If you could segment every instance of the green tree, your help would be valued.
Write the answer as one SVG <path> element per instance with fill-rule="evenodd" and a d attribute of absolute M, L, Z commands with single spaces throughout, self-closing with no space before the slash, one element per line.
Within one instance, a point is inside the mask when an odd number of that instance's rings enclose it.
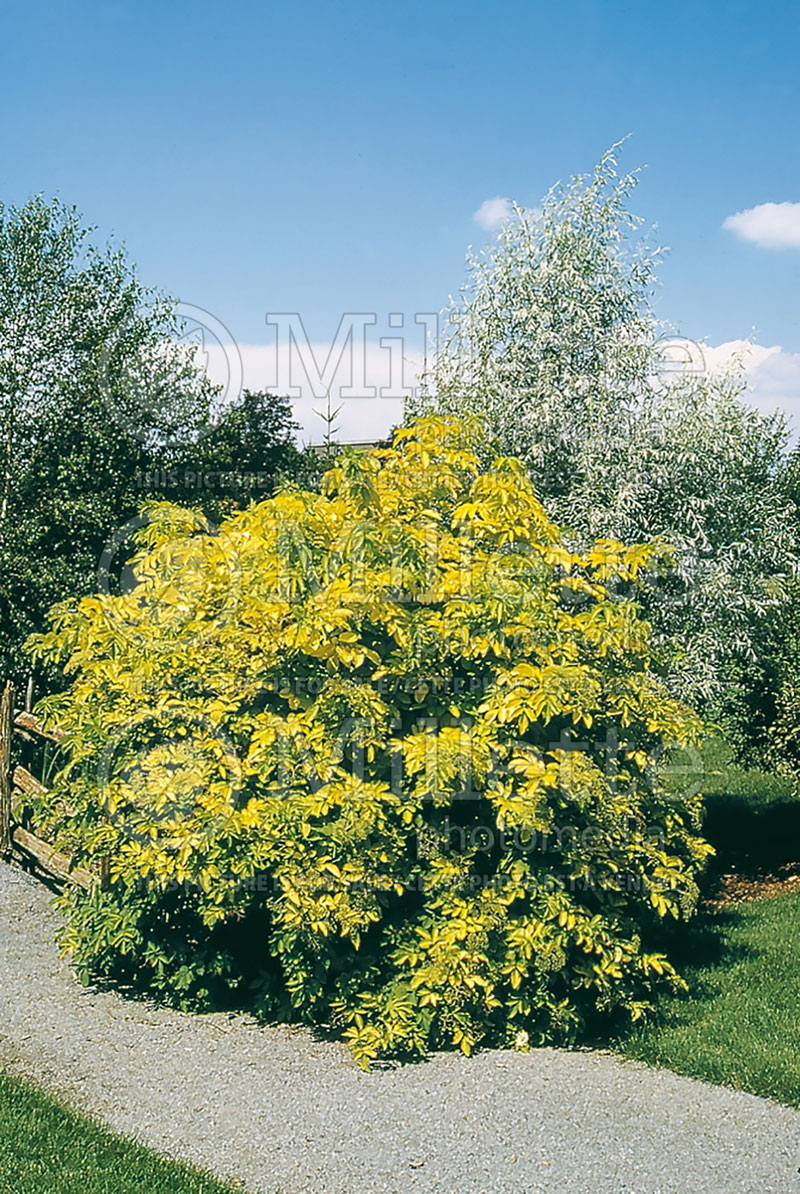
<path fill-rule="evenodd" d="M 46 610 L 63 595 L 90 592 L 96 587 L 97 562 L 110 533 L 135 512 L 144 495 L 135 482 L 137 472 L 152 470 L 178 445 L 198 435 L 209 421 L 213 389 L 193 361 L 190 349 L 179 344 L 180 324 L 172 301 L 140 284 L 122 248 L 95 246 L 76 209 L 37 196 L 19 208 L 0 205 L 0 609 L 0 672 L 22 682 L 29 666 L 21 646 L 30 632 L 41 627 Z"/>
<path fill-rule="evenodd" d="M 245 390 L 236 401 L 221 411 L 201 439 L 186 446 L 173 472 L 175 484 L 161 486 L 173 501 L 200 505 L 215 522 L 238 506 L 270 496 L 282 480 L 303 478 L 306 483 L 320 480 L 321 470 L 318 461 L 298 449 L 295 438 L 300 426 L 293 417 L 290 398 L 264 391 Z M 150 488 L 158 488 L 160 478 L 156 475 Z"/>
<path fill-rule="evenodd" d="M 737 706 L 758 654 L 761 623 L 781 607 L 797 560 L 792 505 L 775 482 L 784 460 L 786 430 L 781 417 L 764 417 L 746 406 L 741 368 L 715 375 L 696 368 L 671 373 L 664 358 L 664 329 L 656 322 L 652 302 L 660 253 L 627 206 L 637 176 L 618 174 L 616 147 L 606 153 L 592 174 L 553 189 L 537 210 L 516 209 L 486 250 L 469 258 L 467 285 L 446 313 L 445 332 L 420 398 L 408 411 L 411 416 L 432 408 L 445 413 L 473 412 L 483 418 L 499 450 L 523 457 L 538 491 L 576 543 L 583 545 L 607 534 L 627 541 L 664 537 L 677 548 L 677 567 L 666 582 L 651 585 L 641 596 L 659 638 L 676 638 L 684 650 L 672 680 L 677 692 L 717 712 Z"/>
<path fill-rule="evenodd" d="M 749 713 L 757 734 L 750 753 L 759 764 L 768 766 L 784 774 L 800 775 L 800 578 L 796 575 L 789 587 L 788 599 L 780 617 L 772 617 L 764 622 L 758 661 L 753 666 L 758 683 L 747 686 L 753 693 Z M 795 541 L 800 545 L 800 449 L 796 445 L 789 455 L 780 479 L 781 489 L 795 511 Z"/>

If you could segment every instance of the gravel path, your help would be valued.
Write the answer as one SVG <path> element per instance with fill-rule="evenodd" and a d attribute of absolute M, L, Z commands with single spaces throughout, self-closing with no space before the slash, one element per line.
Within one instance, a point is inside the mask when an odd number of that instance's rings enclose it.
<path fill-rule="evenodd" d="M 760 1099 L 618 1060 L 609 1054 L 542 1049 L 526 1054 L 488 1051 L 469 1060 L 454 1054 L 436 1055 L 426 1063 L 364 1074 L 340 1045 L 318 1042 L 301 1029 L 261 1028 L 243 1017 L 188 1015 L 126 1001 L 115 994 L 81 989 L 52 943 L 57 920 L 47 890 L 20 871 L 0 863 L 0 1060 L 11 1072 L 28 1075 L 160 1151 L 195 1162 L 263 1194 L 699 1194 L 800 1194 L 800 1114 Z"/>

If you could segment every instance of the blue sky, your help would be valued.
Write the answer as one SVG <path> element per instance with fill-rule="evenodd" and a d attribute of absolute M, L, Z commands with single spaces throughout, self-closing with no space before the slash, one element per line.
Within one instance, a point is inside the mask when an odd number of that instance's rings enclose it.
<path fill-rule="evenodd" d="M 463 281 L 465 248 L 486 238 L 472 216 L 485 199 L 503 195 L 532 206 L 554 181 L 588 169 L 607 146 L 630 132 L 623 165 L 648 163 L 634 205 L 672 250 L 663 267 L 658 313 L 687 335 L 717 344 L 754 335 L 761 346 L 781 349 L 790 380 L 800 345 L 800 247 L 769 248 L 722 225 L 730 215 L 765 204 L 800 203 L 800 85 L 797 67 L 800 13 L 795 3 L 624 3 L 614 0 L 383 5 L 355 0 L 320 3 L 94 2 L 2 6 L 0 53 L 0 199 L 13 203 L 39 190 L 76 203 L 103 234 L 123 238 L 144 279 L 215 315 L 244 346 L 267 343 L 266 312 L 299 311 L 313 341 L 330 342 L 342 311 L 412 312 L 438 310 Z"/>

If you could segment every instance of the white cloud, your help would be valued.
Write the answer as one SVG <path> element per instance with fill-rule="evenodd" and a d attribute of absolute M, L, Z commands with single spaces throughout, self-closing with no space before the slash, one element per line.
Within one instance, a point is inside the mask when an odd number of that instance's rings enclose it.
<path fill-rule="evenodd" d="M 361 441 L 383 438 L 403 417 L 403 401 L 397 394 L 397 360 L 377 342 L 366 343 L 363 362 L 353 362 L 346 351 L 332 376 L 330 388 L 332 406 L 342 405 L 337 421 L 339 441 Z M 212 379 L 225 387 L 232 375 L 238 375 L 239 365 L 231 359 L 238 353 L 245 388 L 287 393 L 291 384 L 300 388 L 300 395 L 292 400 L 294 414 L 301 427 L 300 437 L 303 442 L 321 443 L 326 428 L 315 411 L 325 410 L 325 395 L 315 391 L 295 347 L 292 356 L 278 355 L 275 346 L 247 344 L 238 346 L 212 344 L 207 346 L 205 363 Z M 692 344 L 694 351 L 686 357 L 694 369 L 715 371 L 724 369 L 739 356 L 743 361 L 749 389 L 747 401 L 767 414 L 779 409 L 785 411 L 795 429 L 800 430 L 800 354 L 787 351 L 778 345 L 766 346 L 743 340 L 732 340 L 715 346 Z M 408 347 L 404 354 L 402 384 L 405 390 L 417 385 L 423 366 L 423 354 Z M 343 398 L 339 392 L 353 383 L 354 372 L 377 391 L 376 396 Z M 313 344 L 309 347 L 320 371 L 330 350 L 330 345 Z M 236 396 L 228 391 L 227 401 Z"/>
<path fill-rule="evenodd" d="M 702 345 L 702 349 L 707 369 L 714 371 L 723 369 L 738 356 L 742 359 L 749 388 L 748 399 L 751 404 L 766 413 L 772 413 L 779 408 L 787 414 L 794 429 L 800 429 L 800 353 L 788 352 L 778 345 L 764 346 L 741 340 L 735 340 L 715 346 Z"/>
<path fill-rule="evenodd" d="M 779 346 L 766 347 L 747 340 L 737 339 L 715 346 L 703 344 L 697 346 L 706 368 L 709 372 L 722 371 L 737 359 L 741 359 L 749 376 L 769 357 L 782 351 Z"/>
<path fill-rule="evenodd" d="M 513 210 L 513 206 L 510 199 L 498 196 L 484 201 L 474 213 L 472 218 L 476 223 L 487 231 L 491 231 L 496 229 L 511 217 Z"/>
<path fill-rule="evenodd" d="M 753 242 L 761 247 L 775 249 L 800 248 L 800 203 L 784 202 L 780 203 L 767 203 L 733 214 L 725 219 L 723 227 L 733 232 L 742 239 Z"/>
<path fill-rule="evenodd" d="M 399 394 L 400 388 L 409 391 L 416 386 L 423 367 L 423 354 L 409 348 L 405 350 L 402 365 L 402 380 L 398 376 L 400 364 L 397 356 L 375 342 L 366 342 L 362 361 L 351 359 L 350 350 L 344 352 L 338 366 L 329 379 L 331 407 L 342 406 L 336 421 L 337 439 L 343 442 L 353 442 L 382 439 L 403 419 L 403 401 Z M 317 381 L 312 385 L 303 359 L 296 345 L 278 355 L 275 345 L 233 345 L 211 344 L 206 347 L 206 368 L 212 380 L 225 387 L 229 376 L 237 371 L 230 359 L 240 359 L 244 388 L 286 394 L 292 386 L 300 389 L 300 396 L 292 398 L 293 413 L 301 428 L 299 438 L 304 443 L 321 443 L 325 433 L 325 423 L 315 412 L 326 410 L 326 398 Z M 310 344 L 306 351 L 313 355 L 312 370 L 321 374 L 331 348 L 330 344 Z M 374 387 L 376 395 L 342 398 L 340 391 L 353 385 L 354 378 L 363 378 L 367 390 Z M 235 400 L 236 394 L 227 391 L 223 401 Z"/>

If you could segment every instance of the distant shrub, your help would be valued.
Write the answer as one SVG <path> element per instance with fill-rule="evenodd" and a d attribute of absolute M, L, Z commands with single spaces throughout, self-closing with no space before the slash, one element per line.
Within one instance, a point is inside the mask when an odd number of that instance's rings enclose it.
<path fill-rule="evenodd" d="M 772 763 L 765 759 L 762 767 L 744 767 L 735 762 L 735 749 L 723 737 L 709 738 L 700 755 L 692 751 L 693 757 L 675 755 L 672 764 L 682 783 L 702 787 L 705 807 L 704 834 L 716 851 L 712 871 L 725 873 L 734 870 L 752 873 L 763 871 L 773 872 L 783 864 L 797 861 L 800 830 L 800 791 L 796 772 L 778 773 L 767 769 Z"/>
<path fill-rule="evenodd" d="M 427 418 L 396 434 L 392 449 L 340 457 L 326 477 L 322 495 L 292 489 L 230 517 L 212 534 L 195 512 L 158 506 L 144 527 L 131 592 L 61 605 L 36 650 L 64 662 L 74 681 L 68 692 L 43 702 L 44 715 L 65 729 L 68 764 L 36 811 L 38 824 L 85 863 L 111 860 L 107 886 L 61 897 L 70 921 L 62 938 L 82 974 L 133 982 L 189 1008 L 247 1001 L 269 1016 L 331 1024 L 344 1034 L 361 1061 L 437 1047 L 572 1040 L 590 1019 L 624 1009 L 636 1019 L 647 1009 L 654 985 L 680 983 L 667 959 L 647 944 L 661 918 L 689 916 L 708 847 L 699 835 L 701 797 L 665 789 L 657 770 L 666 746 L 697 739 L 699 719 L 669 695 L 650 668 L 649 631 L 624 591 L 657 555 L 656 548 L 602 541 L 581 557 L 568 553 L 518 461 L 504 458 L 481 470 L 474 424 Z"/>

